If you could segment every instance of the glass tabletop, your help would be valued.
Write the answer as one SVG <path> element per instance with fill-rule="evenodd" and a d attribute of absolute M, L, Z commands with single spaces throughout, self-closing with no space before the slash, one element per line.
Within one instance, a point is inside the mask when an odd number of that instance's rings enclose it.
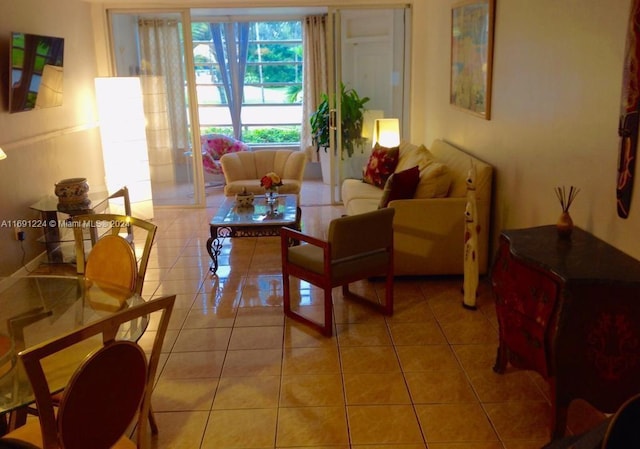
<path fill-rule="evenodd" d="M 234 197 L 226 197 L 211 221 L 209 225 L 218 227 L 231 226 L 282 226 L 295 223 L 297 218 L 297 195 L 283 194 L 285 195 L 279 195 L 274 204 L 267 204 L 265 195 L 255 195 L 253 206 L 245 207 L 237 207 Z"/>
<path fill-rule="evenodd" d="M 7 280 L 0 293 L 0 413 L 4 413 L 34 402 L 33 394 L 28 380 L 17 355 L 20 351 L 61 335 L 113 314 L 121 310 L 144 301 L 141 297 L 126 290 L 98 284 L 78 276 L 30 276 Z M 102 345 L 99 337 L 78 345 L 57 357 L 52 356 L 43 367 L 53 391 L 63 389 L 73 372 L 88 353 Z M 138 340 L 147 327 L 149 318 L 145 317 L 120 327 L 118 339 Z"/>

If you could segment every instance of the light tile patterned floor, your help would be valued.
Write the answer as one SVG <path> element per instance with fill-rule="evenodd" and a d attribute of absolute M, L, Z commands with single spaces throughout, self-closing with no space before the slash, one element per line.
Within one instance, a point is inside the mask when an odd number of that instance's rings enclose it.
<path fill-rule="evenodd" d="M 325 338 L 283 317 L 279 238 L 247 238 L 226 240 L 219 273 L 211 276 L 205 244 L 208 237 L 208 221 L 221 200 L 220 192 L 209 192 L 207 209 L 157 209 L 154 220 L 159 228 L 143 292 L 147 297 L 175 293 L 177 300 L 152 402 L 161 431 L 152 446 L 165 449 L 229 448 L 332 448 L 461 449 L 537 449 L 547 442 L 550 407 L 546 383 L 535 373 L 510 369 L 502 376 L 492 371 L 497 344 L 497 325 L 492 297 L 486 281 L 480 287 L 477 312 L 461 308 L 461 277 L 397 279 L 395 290 L 396 308 L 393 317 L 385 318 L 360 305 L 343 300 L 339 289 L 334 290 L 336 336 Z M 328 189 L 320 183 L 306 182 L 302 197 L 304 231 L 322 238 L 330 220 L 344 213 L 342 206 L 328 206 Z M 580 431 L 594 425 L 600 416 L 578 400 L 570 407 L 569 430 Z M 319 305 L 319 291 L 298 281 L 295 285 L 310 312 Z M 381 294 L 382 283 L 363 282 L 358 287 L 368 294 Z"/>

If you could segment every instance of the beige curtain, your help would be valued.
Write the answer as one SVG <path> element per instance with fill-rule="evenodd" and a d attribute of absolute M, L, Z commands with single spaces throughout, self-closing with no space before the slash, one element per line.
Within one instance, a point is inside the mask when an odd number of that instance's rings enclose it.
<path fill-rule="evenodd" d="M 186 108 L 182 57 L 178 21 L 171 19 L 148 19 L 140 18 L 138 22 L 141 58 L 141 78 L 147 128 L 147 138 L 150 152 L 149 156 L 151 167 L 172 164 L 183 155 L 184 151 L 188 148 L 187 113 Z"/>
<path fill-rule="evenodd" d="M 309 120 L 321 100 L 321 94 L 328 92 L 328 78 L 326 32 L 326 15 L 306 17 L 303 24 L 303 52 L 304 56 L 303 67 L 303 78 L 304 86 L 302 127 L 301 132 L 301 146 L 306 152 L 310 160 L 317 162 L 317 153 L 312 142 Z"/>

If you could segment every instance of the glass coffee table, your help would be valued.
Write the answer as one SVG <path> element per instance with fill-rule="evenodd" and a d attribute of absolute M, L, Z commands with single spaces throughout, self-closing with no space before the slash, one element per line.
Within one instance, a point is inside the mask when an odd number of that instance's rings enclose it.
<path fill-rule="evenodd" d="M 218 267 L 218 258 L 220 254 L 224 239 L 228 237 L 246 237 L 279 236 L 281 228 L 286 226 L 300 231 L 301 210 L 298 204 L 297 195 L 281 194 L 277 198 L 274 204 L 267 204 L 265 195 L 256 195 L 252 207 L 236 207 L 235 197 L 226 197 L 215 215 L 210 222 L 210 236 L 206 244 L 207 250 L 212 260 L 210 271 L 216 274 Z"/>

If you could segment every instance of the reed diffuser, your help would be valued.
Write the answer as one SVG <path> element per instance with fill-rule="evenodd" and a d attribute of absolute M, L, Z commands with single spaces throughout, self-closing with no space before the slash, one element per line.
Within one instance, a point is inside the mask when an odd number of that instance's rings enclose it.
<path fill-rule="evenodd" d="M 556 187 L 555 190 L 556 195 L 560 203 L 562 210 L 561 215 L 557 223 L 557 227 L 558 235 L 562 238 L 569 238 L 572 232 L 574 226 L 573 221 L 569 213 L 569 209 L 580 189 L 573 186 L 570 186 L 568 193 L 564 185 L 561 187 Z"/>

